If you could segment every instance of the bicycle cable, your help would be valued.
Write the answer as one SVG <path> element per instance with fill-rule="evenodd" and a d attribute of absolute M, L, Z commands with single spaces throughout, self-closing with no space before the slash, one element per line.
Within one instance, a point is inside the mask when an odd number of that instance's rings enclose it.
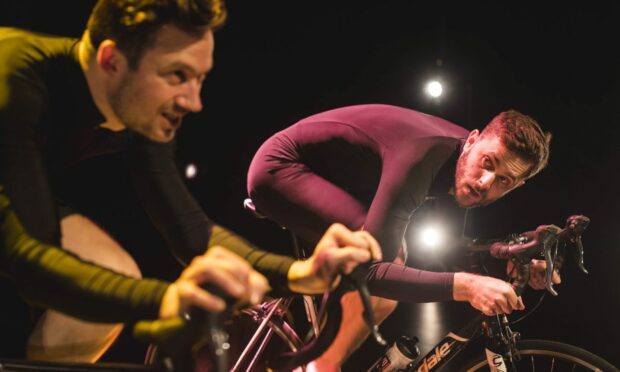
<path fill-rule="evenodd" d="M 515 320 L 509 322 L 510 326 L 518 323 L 533 313 L 541 304 L 543 300 L 546 296 L 546 291 L 543 291 L 536 304 L 524 314 L 520 317 Z M 513 267 L 509 273 L 507 274 L 508 280 L 511 278 L 516 268 L 517 267 L 513 265 Z"/>
<path fill-rule="evenodd" d="M 513 325 L 523 320 L 524 319 L 536 310 L 541 304 L 543 300 L 546 296 L 546 292 L 543 292 L 539 298 L 538 302 L 534 306 L 534 307 L 519 318 L 513 321 L 510 321 L 510 325 Z"/>
<path fill-rule="evenodd" d="M 541 294 L 536 304 L 524 314 L 520 317 L 515 320 L 511 320 L 509 324 L 512 325 L 516 324 L 523 320 L 527 317 L 531 315 L 542 303 L 542 302 L 546 296 L 546 291 Z M 485 264 L 485 260 L 482 258 L 483 252 L 480 252 L 478 261 L 480 264 L 485 274 L 490 275 L 490 271 Z M 513 265 L 513 267 L 509 273 L 507 273 L 507 281 L 511 279 L 512 275 L 516 269 L 516 266 Z"/>

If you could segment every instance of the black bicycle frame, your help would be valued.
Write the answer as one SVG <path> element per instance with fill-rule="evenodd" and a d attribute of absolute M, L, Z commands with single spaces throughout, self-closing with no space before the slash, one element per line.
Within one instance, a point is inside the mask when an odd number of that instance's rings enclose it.
<path fill-rule="evenodd" d="M 444 366 L 468 345 L 470 341 L 477 338 L 481 333 L 481 327 L 483 316 L 479 314 L 467 324 L 467 325 L 457 332 L 450 332 L 433 348 L 425 355 L 410 365 L 409 371 L 424 372 L 435 371 Z"/>

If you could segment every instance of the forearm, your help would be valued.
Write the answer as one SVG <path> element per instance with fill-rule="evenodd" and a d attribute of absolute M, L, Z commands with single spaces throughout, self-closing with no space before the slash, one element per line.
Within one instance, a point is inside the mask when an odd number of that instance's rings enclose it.
<path fill-rule="evenodd" d="M 388 262 L 380 262 L 372 265 L 367 277 L 368 287 L 372 295 L 404 302 L 412 302 L 416 303 L 427 302 L 448 301 L 453 299 L 453 293 L 454 273 L 446 272 L 434 272 L 426 271 Z"/>
<path fill-rule="evenodd" d="M 0 231 L 2 239 L 0 243 L 0 272 L 7 274 L 16 285 L 21 295 L 29 302 L 54 309 L 87 320 L 102 322 L 124 322 L 157 317 L 161 300 L 167 288 L 167 283 L 155 280 L 138 280 L 127 277 L 83 261 L 72 254 L 57 247 L 41 243 L 26 234 L 15 214 L 8 208 L 4 198 L 5 205 L 0 205 L 2 212 Z"/>

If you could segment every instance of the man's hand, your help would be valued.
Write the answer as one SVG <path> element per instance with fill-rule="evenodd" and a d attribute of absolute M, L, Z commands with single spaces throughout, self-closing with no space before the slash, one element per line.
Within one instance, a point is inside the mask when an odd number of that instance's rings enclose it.
<path fill-rule="evenodd" d="M 522 310 L 525 308 L 521 298 L 517 296 L 510 284 L 502 280 L 491 277 L 468 273 L 454 273 L 453 296 L 454 300 L 459 301 L 468 301 L 473 307 L 487 315 L 508 314 L 515 310 Z"/>
<path fill-rule="evenodd" d="M 204 254 L 193 259 L 174 283 L 170 285 L 164 296 L 160 309 L 160 318 L 167 318 L 180 315 L 187 311 L 191 305 L 212 312 L 224 311 L 226 305 L 224 300 L 202 288 L 201 285 L 207 285 L 219 288 L 226 294 L 236 299 L 240 303 L 247 303 L 254 304 L 259 303 L 269 288 L 267 280 L 263 275 L 255 271 L 247 262 L 237 255 L 223 248 L 215 246 L 211 248 Z"/>
<path fill-rule="evenodd" d="M 294 292 L 306 294 L 315 294 L 324 292 L 337 286 L 339 279 L 338 273 L 350 274 L 356 266 L 372 259 L 380 260 L 382 256 L 379 244 L 368 232 L 362 231 L 352 232 L 344 226 L 336 223 L 330 226 L 315 248 L 312 256 L 304 261 L 296 261 L 289 270 L 288 275 L 289 288 Z"/>
<path fill-rule="evenodd" d="M 546 278 L 546 261 L 542 260 L 533 259 L 530 263 L 530 278 L 528 283 L 532 289 L 541 290 L 546 288 L 547 279 Z M 512 261 L 508 261 L 507 266 L 507 274 L 514 278 L 517 274 Z M 561 284 L 561 278 L 558 272 L 555 269 L 552 275 L 552 284 Z"/>

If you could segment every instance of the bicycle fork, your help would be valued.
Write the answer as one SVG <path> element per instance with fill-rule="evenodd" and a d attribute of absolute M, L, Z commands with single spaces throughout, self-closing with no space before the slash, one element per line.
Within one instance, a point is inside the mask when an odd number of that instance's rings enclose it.
<path fill-rule="evenodd" d="M 492 372 L 516 372 L 516 368 L 513 363 L 521 359 L 519 352 L 516 346 L 517 342 L 520 338 L 520 333 L 511 330 L 507 316 L 505 314 L 496 316 L 485 316 L 482 325 L 483 330 L 487 336 L 487 340 L 485 350 L 487 361 Z"/>

